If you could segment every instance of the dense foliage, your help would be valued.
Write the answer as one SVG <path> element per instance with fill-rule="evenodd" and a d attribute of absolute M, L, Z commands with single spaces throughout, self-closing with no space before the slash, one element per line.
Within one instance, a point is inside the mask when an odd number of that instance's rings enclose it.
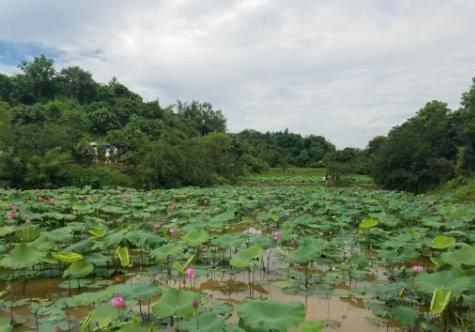
<path fill-rule="evenodd" d="M 309 166 L 322 165 L 326 156 L 336 150 L 333 145 L 320 136 L 303 137 L 287 131 L 263 134 L 249 130 L 238 134 L 226 134 L 226 120 L 221 111 L 214 110 L 211 104 L 207 103 L 178 101 L 176 105 L 163 108 L 158 101 L 145 101 L 114 78 L 106 85 L 95 82 L 91 74 L 77 67 L 70 67 L 57 71 L 51 59 L 41 56 L 32 61 L 19 64 L 22 73 L 12 76 L 0 75 L 0 182 L 6 186 L 22 188 L 51 188 L 69 185 L 92 185 L 96 187 L 109 184 L 144 187 L 195 185 L 207 185 L 233 181 L 246 171 L 261 171 L 270 166 Z M 119 155 L 117 163 L 103 164 L 105 151 L 101 146 L 102 142 L 118 148 Z M 93 164 L 93 151 L 90 142 L 98 143 L 101 163 Z"/>
<path fill-rule="evenodd" d="M 414 116 L 401 125 L 394 127 L 386 137 L 377 137 L 371 141 L 369 147 L 372 159 L 372 173 L 378 183 L 389 189 L 400 189 L 418 192 L 422 192 L 434 187 L 456 176 L 468 176 L 475 170 L 475 78 L 471 89 L 463 95 L 461 108 L 455 111 L 451 111 L 444 102 L 434 101 L 428 103 Z"/>
<path fill-rule="evenodd" d="M 225 186 L 144 191 L 120 188 L 106 190 L 67 188 L 52 190 L 0 190 L 0 331 L 7 331 L 67 331 L 128 332 L 163 331 L 240 331 L 259 332 L 296 330 L 301 331 L 353 331 L 355 326 L 365 331 L 397 330 L 429 332 L 440 331 L 471 331 L 475 323 L 473 308 L 475 301 L 475 230 L 473 222 L 475 207 L 473 203 L 460 204 L 449 198 L 434 202 L 434 197 L 356 187 L 345 188 L 304 185 L 298 180 L 296 184 Z"/>

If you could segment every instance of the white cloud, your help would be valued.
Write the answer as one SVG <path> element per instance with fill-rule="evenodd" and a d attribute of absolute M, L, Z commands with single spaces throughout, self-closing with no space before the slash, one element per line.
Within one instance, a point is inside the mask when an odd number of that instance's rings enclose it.
<path fill-rule="evenodd" d="M 475 45 L 472 41 L 475 16 L 475 2 L 468 0 L 383 1 L 379 0 L 350 1 L 276 0 L 194 1 L 190 0 L 160 1 L 106 1 L 19 0 L 0 3 L 0 41 L 36 43 L 62 52 L 61 65 L 79 65 L 92 72 L 99 81 L 107 81 L 114 76 L 149 99 L 159 97 L 164 104 L 193 99 L 206 100 L 225 111 L 231 132 L 251 127 L 262 131 L 286 129 L 305 134 L 322 134 L 339 146 L 364 146 L 372 136 L 385 133 L 394 125 L 402 121 L 432 99 L 442 99 L 456 108 L 462 92 L 468 89 L 471 77 L 475 75 Z"/>

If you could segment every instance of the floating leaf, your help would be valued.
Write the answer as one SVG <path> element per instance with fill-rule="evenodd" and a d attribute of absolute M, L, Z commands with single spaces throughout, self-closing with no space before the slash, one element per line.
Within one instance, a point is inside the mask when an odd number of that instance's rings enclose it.
<path fill-rule="evenodd" d="M 160 247 L 152 251 L 151 251 L 150 255 L 156 260 L 161 263 L 162 263 L 166 262 L 169 257 L 171 257 L 179 255 L 183 252 L 184 249 L 182 245 L 178 243 L 171 243 Z"/>
<path fill-rule="evenodd" d="M 298 326 L 305 319 L 305 307 L 302 303 L 290 302 L 282 304 L 272 301 L 264 301 L 260 300 L 244 299 L 239 306 L 237 310 L 240 318 L 239 325 L 248 331 L 255 332 L 266 332 L 274 330 L 285 332 L 289 328 Z"/>

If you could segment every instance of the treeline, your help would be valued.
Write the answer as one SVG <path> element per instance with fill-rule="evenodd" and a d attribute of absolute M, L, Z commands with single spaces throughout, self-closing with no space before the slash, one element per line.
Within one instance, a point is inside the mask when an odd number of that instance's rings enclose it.
<path fill-rule="evenodd" d="M 456 110 L 449 109 L 446 103 L 435 101 L 427 103 L 416 115 L 400 125 L 393 128 L 387 136 L 376 137 L 369 142 L 368 149 L 370 156 L 371 173 L 377 182 L 385 188 L 404 190 L 420 193 L 433 188 L 455 177 L 466 177 L 472 174 L 475 169 L 475 78 L 469 91 L 462 95 L 461 107 Z"/>
<path fill-rule="evenodd" d="M 146 188 L 191 185 L 208 185 L 234 181 L 247 172 L 261 171 L 271 166 L 324 166 L 329 155 L 335 153 L 335 147 L 321 136 L 304 137 L 287 131 L 264 134 L 249 130 L 236 134 L 226 133 L 226 120 L 221 111 L 213 109 L 212 104 L 197 102 L 178 102 L 174 106 L 162 107 L 158 101 L 145 101 L 114 78 L 108 84 L 101 84 L 95 81 L 90 73 L 78 67 L 69 67 L 57 71 L 52 60 L 40 55 L 32 61 L 20 63 L 21 74 L 10 76 L 0 74 L 0 183 L 4 186 L 20 188 L 50 188 L 70 185 L 99 187 L 103 185 L 120 185 Z M 93 163 L 94 155 L 90 142 L 97 142 L 102 162 L 105 151 L 100 145 L 107 143 L 119 150 L 117 163 Z"/>

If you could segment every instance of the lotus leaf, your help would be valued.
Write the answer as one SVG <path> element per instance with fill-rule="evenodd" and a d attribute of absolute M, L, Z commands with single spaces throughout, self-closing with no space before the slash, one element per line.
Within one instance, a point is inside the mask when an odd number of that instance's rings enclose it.
<path fill-rule="evenodd" d="M 69 264 L 74 263 L 83 259 L 84 258 L 81 254 L 70 252 L 59 252 L 51 254 L 53 257 L 60 262 L 63 263 Z"/>
<path fill-rule="evenodd" d="M 199 294 L 192 292 L 184 290 L 180 290 L 172 288 L 166 288 L 161 297 L 157 303 L 153 307 L 153 312 L 159 317 L 169 317 L 173 316 L 182 317 L 189 317 L 193 315 L 195 310 L 192 305 L 192 301 L 195 299 L 199 299 Z"/>
<path fill-rule="evenodd" d="M 94 270 L 94 265 L 90 262 L 86 260 L 82 259 L 84 260 L 77 261 L 71 264 L 64 272 L 63 277 L 68 277 L 76 279 L 82 278 L 87 276 L 93 272 Z"/>
<path fill-rule="evenodd" d="M 240 250 L 237 254 L 232 257 L 230 261 L 231 266 L 235 267 L 236 268 L 249 268 L 252 263 L 254 260 L 259 258 L 263 255 L 264 251 L 263 251 L 262 247 L 261 247 L 257 245 L 253 245 L 248 248 Z"/>
<path fill-rule="evenodd" d="M 40 250 L 35 246 L 31 244 L 21 243 L 14 246 L 14 248 L 10 251 L 8 255 L 3 258 L 0 262 L 0 266 L 7 268 L 16 269 L 20 269 L 29 268 L 33 266 L 42 262 L 45 257 L 46 257 L 47 253 Z"/>
<path fill-rule="evenodd" d="M 223 331 L 225 323 L 225 318 L 222 316 L 212 312 L 204 312 L 198 316 L 198 324 L 195 317 L 189 319 L 181 322 L 178 325 L 178 330 L 185 332 L 208 332 Z"/>
<path fill-rule="evenodd" d="M 444 252 L 441 256 L 442 261 L 455 267 L 459 268 L 463 265 L 475 265 L 475 247 L 471 246 L 464 246 L 459 249 L 455 251 Z"/>
<path fill-rule="evenodd" d="M 472 284 L 471 279 L 462 271 L 452 269 L 450 270 L 440 271 L 432 273 L 422 272 L 418 273 L 413 282 L 413 287 L 416 289 L 428 294 L 432 294 L 436 288 L 440 288 L 446 290 L 452 290 L 454 297 L 458 298 L 462 292 L 470 288 Z"/>
<path fill-rule="evenodd" d="M 255 332 L 266 332 L 274 330 L 284 332 L 289 328 L 298 326 L 305 319 L 305 307 L 302 303 L 292 302 L 281 304 L 277 302 L 271 301 L 254 300 L 250 299 L 244 299 L 239 306 L 237 310 L 240 318 L 239 325 L 248 331 Z"/>
<path fill-rule="evenodd" d="M 209 237 L 208 233 L 203 229 L 201 228 L 194 228 L 189 231 L 182 237 L 182 241 L 186 244 L 193 247 L 199 246 L 208 241 Z"/>
<path fill-rule="evenodd" d="M 452 293 L 452 290 L 448 290 L 440 288 L 436 288 L 433 293 L 432 299 L 431 300 L 430 311 L 433 313 L 437 314 L 441 314 L 445 309 L 450 301 Z"/>
<path fill-rule="evenodd" d="M 301 322 L 298 327 L 300 332 L 321 332 L 326 327 L 326 323 L 324 321 L 316 320 L 312 321 L 308 320 L 304 320 L 306 321 Z"/>
<path fill-rule="evenodd" d="M 154 250 L 150 253 L 151 257 L 152 257 L 159 262 L 162 263 L 166 262 L 169 257 L 171 257 L 179 255 L 183 252 L 184 248 L 183 247 L 180 243 L 171 243 L 164 245 Z"/>
<path fill-rule="evenodd" d="M 437 249 L 445 249 L 454 246 L 456 242 L 456 240 L 454 237 L 450 237 L 442 235 L 439 235 L 432 241 L 431 246 L 432 248 Z"/>

